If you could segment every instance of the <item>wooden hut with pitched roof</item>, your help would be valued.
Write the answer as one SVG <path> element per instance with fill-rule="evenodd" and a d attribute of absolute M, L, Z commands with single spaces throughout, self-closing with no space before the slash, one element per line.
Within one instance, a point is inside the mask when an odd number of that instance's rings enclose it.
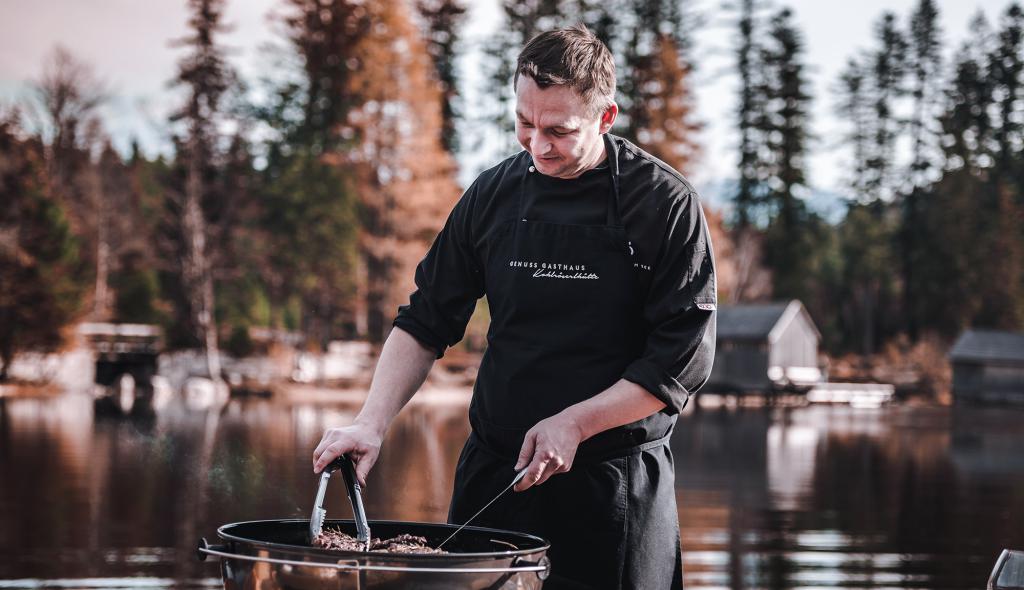
<path fill-rule="evenodd" d="M 801 301 L 792 300 L 783 302 L 718 306 L 716 353 L 711 375 L 702 391 L 736 393 L 765 393 L 781 390 L 806 390 L 820 382 L 824 376 L 818 362 L 818 351 L 821 335 Z"/>
<path fill-rule="evenodd" d="M 1024 334 L 1001 331 L 971 329 L 962 333 L 949 352 L 948 357 L 952 365 L 953 377 L 953 397 L 958 402 L 987 402 L 1024 404 Z"/>

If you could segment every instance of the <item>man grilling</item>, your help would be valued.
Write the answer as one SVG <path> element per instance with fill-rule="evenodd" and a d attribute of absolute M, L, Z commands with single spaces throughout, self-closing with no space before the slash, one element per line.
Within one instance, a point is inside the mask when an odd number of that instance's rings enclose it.
<path fill-rule="evenodd" d="M 481 174 L 463 195 L 415 273 L 416 290 L 400 310 L 381 353 L 366 402 L 352 425 L 327 430 L 313 455 L 317 473 L 342 452 L 357 462 L 357 478 L 364 484 L 391 421 L 422 384 L 434 360 L 461 340 L 477 300 L 486 294 L 491 316 L 488 338 L 469 410 L 471 433 L 460 455 L 448 521 L 460 525 L 510 483 L 518 470 L 528 470 L 517 485 L 474 520 L 472 524 L 532 533 L 551 541 L 552 574 L 544 588 L 682 588 L 682 573 L 672 455 L 668 443 L 678 413 L 709 375 L 714 354 L 716 306 L 715 270 L 709 232 L 694 188 L 677 171 L 630 142 L 609 133 L 616 118 L 614 60 L 607 47 L 582 25 L 537 34 L 519 54 L 515 76 L 517 138 L 524 149 Z"/>

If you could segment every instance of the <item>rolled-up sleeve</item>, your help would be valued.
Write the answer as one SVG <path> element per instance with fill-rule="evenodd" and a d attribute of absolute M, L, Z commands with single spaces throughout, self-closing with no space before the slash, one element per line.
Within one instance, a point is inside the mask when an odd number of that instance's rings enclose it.
<path fill-rule="evenodd" d="M 665 412 L 676 413 L 682 410 L 691 395 L 706 383 L 711 371 L 715 350 L 717 301 L 715 269 L 709 231 L 696 194 L 691 192 L 671 206 L 661 251 L 653 269 L 653 277 L 644 308 L 644 320 L 650 329 L 643 354 L 628 366 L 622 377 L 641 386 L 666 404 Z"/>
<path fill-rule="evenodd" d="M 418 265 L 415 272 L 415 291 L 411 294 L 409 304 L 400 306 L 393 325 L 409 333 L 423 344 L 434 350 L 438 358 L 442 357 L 446 349 L 462 339 L 477 301 L 484 294 L 484 281 L 482 267 L 473 246 L 472 225 L 473 206 L 478 184 L 474 183 L 463 195 L 454 208 L 424 258 Z"/>

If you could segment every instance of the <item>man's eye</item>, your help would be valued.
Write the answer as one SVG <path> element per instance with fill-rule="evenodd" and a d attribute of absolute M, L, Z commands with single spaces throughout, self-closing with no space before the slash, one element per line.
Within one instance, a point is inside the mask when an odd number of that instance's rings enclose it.
<path fill-rule="evenodd" d="M 563 136 L 568 135 L 568 132 L 562 132 L 555 130 L 553 130 L 552 133 L 556 136 L 562 137 Z"/>

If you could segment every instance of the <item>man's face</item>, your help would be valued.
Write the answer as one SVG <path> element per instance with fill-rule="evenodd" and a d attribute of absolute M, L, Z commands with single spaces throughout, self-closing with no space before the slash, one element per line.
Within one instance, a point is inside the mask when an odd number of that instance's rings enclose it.
<path fill-rule="evenodd" d="M 517 82 L 516 93 L 516 132 L 518 141 L 533 158 L 538 171 L 546 175 L 562 178 L 574 178 L 590 167 L 598 164 L 603 147 L 601 135 L 611 128 L 617 109 L 614 105 L 603 113 L 590 117 L 582 98 L 577 92 L 568 86 L 554 85 L 541 89 L 530 76 L 520 74 Z"/>

